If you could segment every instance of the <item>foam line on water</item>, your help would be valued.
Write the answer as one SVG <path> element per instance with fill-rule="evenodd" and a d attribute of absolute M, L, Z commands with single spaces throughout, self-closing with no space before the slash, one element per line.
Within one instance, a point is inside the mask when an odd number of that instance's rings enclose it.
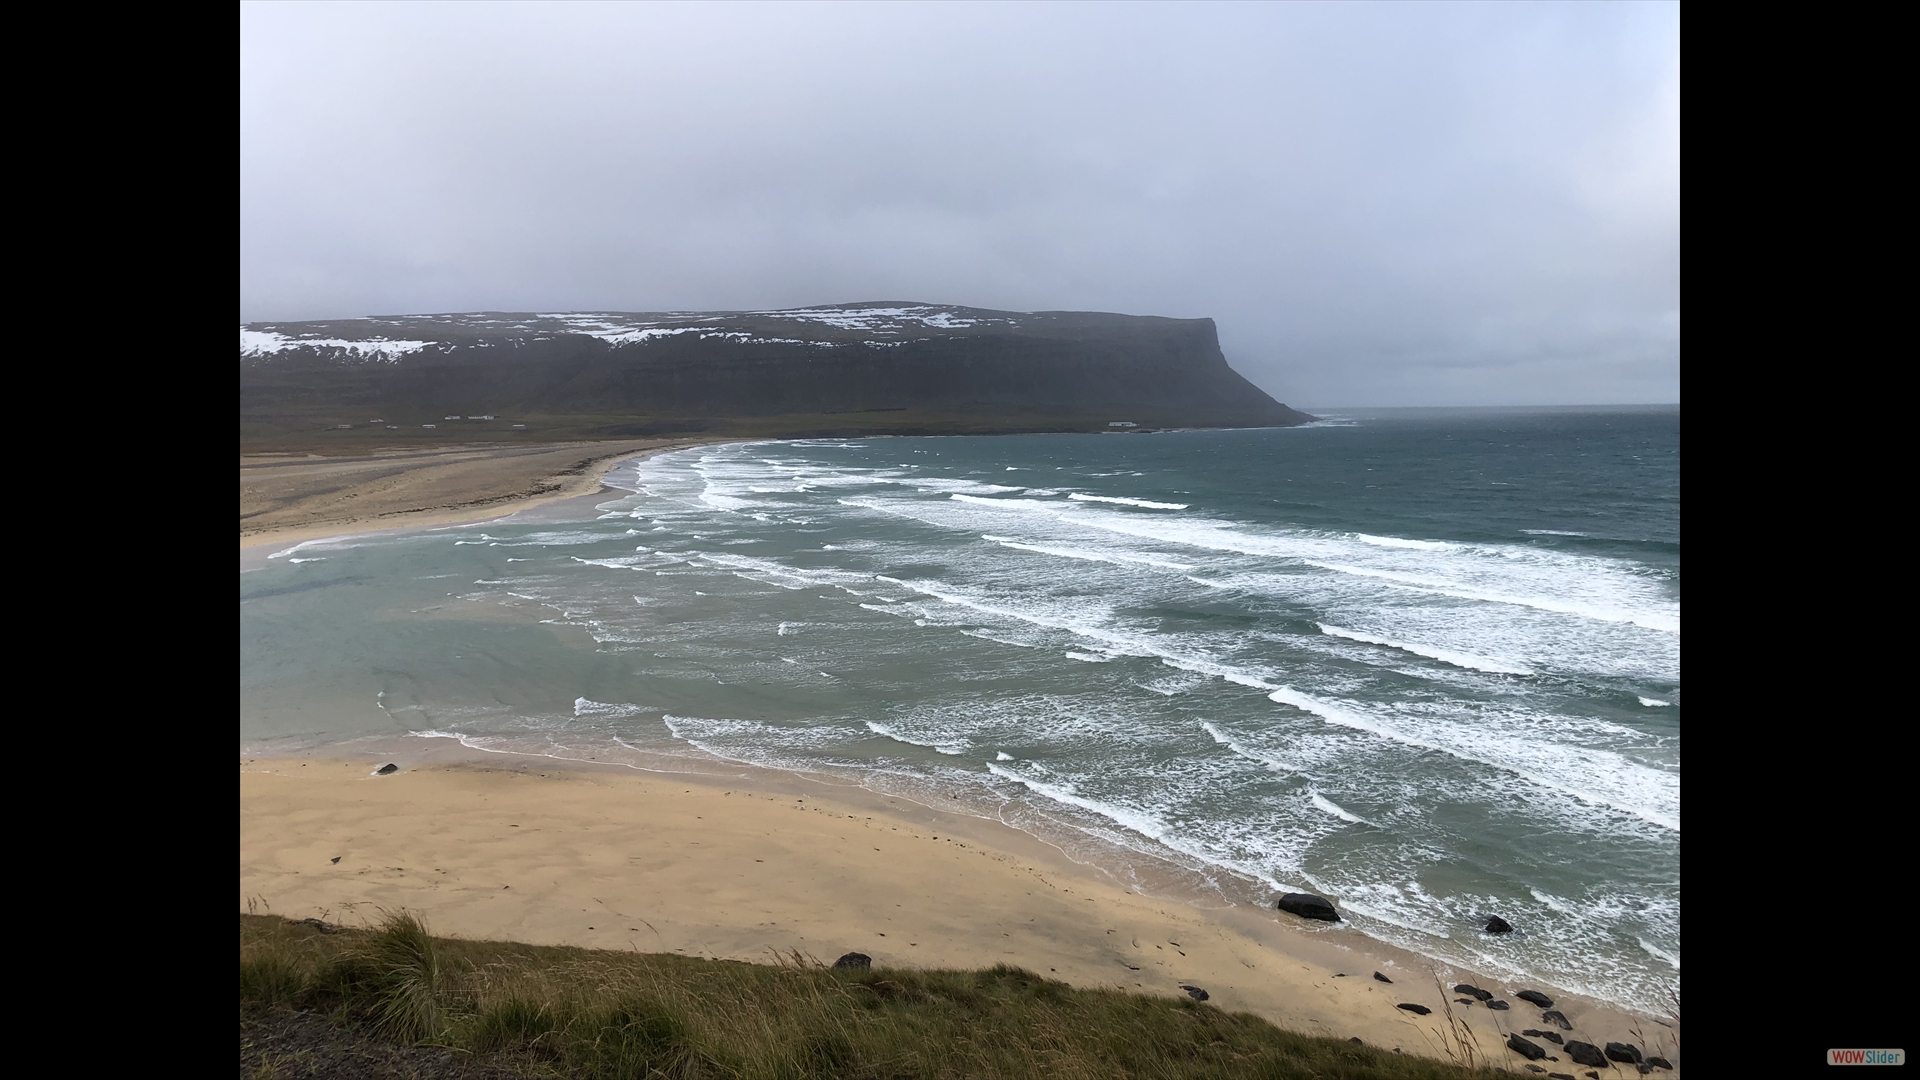
<path fill-rule="evenodd" d="M 1517 664 L 1471 654 L 1373 636 L 1323 623 L 1315 622 L 1322 632 L 1331 636 L 1395 649 L 1420 655 L 1459 667 L 1493 673 L 1519 675 L 1534 675 L 1533 671 Z"/>
<path fill-rule="evenodd" d="M 990 499 L 957 495 L 949 497 L 972 506 L 1045 515 L 1067 524 L 1166 543 L 1260 557 L 1292 560 L 1330 572 L 1371 578 L 1396 587 L 1420 589 L 1468 600 L 1516 605 L 1679 634 L 1679 619 L 1672 603 L 1649 595 L 1652 584 L 1636 579 L 1615 560 L 1521 547 L 1452 544 L 1349 533 L 1329 535 L 1297 530 L 1265 535 L 1225 522 L 1183 517 L 1177 520 L 1091 511 L 1068 514 L 1061 503 L 1027 499 Z M 1506 583 L 1510 587 L 1495 587 L 1432 573 L 1433 568 Z M 893 511 L 936 525 L 964 528 L 968 525 L 914 513 L 911 507 Z M 1386 565 L 1368 566 L 1369 552 L 1389 561 Z M 1534 591 L 1515 590 L 1510 585 L 1531 586 Z M 1396 556 L 1403 557 L 1401 566 L 1390 562 Z"/>
<path fill-rule="evenodd" d="M 1395 585 L 1462 599 L 1527 607 L 1602 621 L 1626 623 L 1677 635 L 1680 631 L 1679 617 L 1647 612 L 1633 612 L 1590 604 L 1584 604 L 1548 597 L 1512 594 L 1477 588 L 1443 578 L 1312 560 L 1303 560 L 1309 565 L 1332 572 L 1376 579 Z"/>
<path fill-rule="evenodd" d="M 513 751 L 502 750 L 486 745 L 477 737 L 458 732 L 430 729 L 406 732 L 408 737 L 452 739 L 471 749 L 492 753 L 509 754 Z"/>
<path fill-rule="evenodd" d="M 574 717 L 579 718 L 610 719 L 621 719 L 652 710 L 645 707 L 626 703 L 609 703 L 594 701 L 584 697 L 578 697 L 574 703 Z"/>
<path fill-rule="evenodd" d="M 1284 689 L 1252 672 L 1207 658 L 1169 650 L 1149 638 L 1106 630 L 1081 622 L 1013 608 L 980 600 L 948 589 L 935 588 L 928 583 L 898 579 L 885 575 L 875 575 L 876 579 L 901 586 L 943 602 L 1049 629 L 1058 630 L 1099 642 L 1104 651 L 1118 655 L 1157 657 L 1167 666 L 1220 678 L 1233 683 L 1266 692 Z"/>
<path fill-rule="evenodd" d="M 1126 497 L 1104 496 L 1086 494 L 1075 492 L 1068 495 L 1069 499 L 1075 501 L 1110 503 L 1152 509 L 1181 510 L 1187 509 L 1190 504 L 1161 502 Z"/>
<path fill-rule="evenodd" d="M 1193 570 L 1194 565 L 1179 563 L 1127 551 L 1100 552 L 1084 549 L 1067 548 L 1021 542 L 1008 537 L 983 534 L 982 539 L 1007 547 L 1062 558 L 1121 564 L 1140 564 L 1180 571 Z"/>
<path fill-rule="evenodd" d="M 1610 807 L 1678 833 L 1681 825 L 1675 814 L 1642 806 L 1617 796 L 1608 796 L 1544 775 L 1518 762 L 1501 760 L 1492 754 L 1469 752 L 1464 748 L 1414 734 L 1357 711 L 1337 705 L 1286 687 L 1279 687 L 1268 695 L 1271 700 L 1314 714 L 1331 723 L 1371 733 L 1380 737 L 1486 765 L 1512 774 L 1530 782 L 1592 804 Z M 1612 759 L 1616 772 L 1634 768 L 1616 754 L 1588 751 L 1588 756 L 1597 760 Z M 1553 751 L 1564 752 L 1565 747 L 1551 747 Z"/>
<path fill-rule="evenodd" d="M 302 542 L 269 554 L 267 559 L 277 559 L 291 556 L 310 547 L 321 546 L 325 547 L 348 546 L 345 541 L 356 539 L 367 534 L 350 535 L 317 539 Z"/>
<path fill-rule="evenodd" d="M 1439 551 L 1457 550 L 1458 545 L 1443 542 L 1374 535 L 1355 532 L 1352 537 L 1361 542 L 1373 546 L 1416 550 Z"/>
<path fill-rule="evenodd" d="M 1202 721 L 1201 726 L 1220 745 L 1237 755 L 1260 764 L 1273 771 L 1285 773 L 1300 773 L 1304 771 L 1297 765 L 1277 755 L 1244 746 L 1223 731 L 1210 721 Z"/>
<path fill-rule="evenodd" d="M 1680 958 L 1676 955 L 1659 948 L 1648 941 L 1643 937 L 1636 936 L 1635 940 L 1641 948 L 1651 955 L 1668 963 L 1675 971 L 1679 971 L 1681 967 Z"/>
<path fill-rule="evenodd" d="M 1315 808 L 1349 823 L 1373 825 L 1372 823 L 1340 806 L 1313 789 L 1308 788 L 1309 800 Z"/>
<path fill-rule="evenodd" d="M 1560 913 L 1576 917 L 1581 917 L 1579 913 L 1563 899 L 1531 887 L 1528 892 L 1538 901 L 1550 909 Z"/>
<path fill-rule="evenodd" d="M 942 754 L 953 756 L 960 756 L 966 753 L 967 748 L 964 744 L 952 742 L 931 742 L 908 737 L 891 726 L 868 720 L 863 723 L 872 732 L 900 743 L 933 749 Z"/>
<path fill-rule="evenodd" d="M 984 763 L 992 774 L 1022 786 L 1043 798 L 1091 813 L 1186 856 L 1278 889 L 1284 888 L 1263 870 L 1227 859 L 1189 842 L 1167 823 L 1151 815 L 1080 795 L 1071 784 L 1058 784 L 1036 779 L 1007 768 L 997 761 Z"/>
<path fill-rule="evenodd" d="M 1003 510 L 1026 511 L 1037 511 L 1052 514 L 1059 513 L 1059 504 L 1034 499 L 988 498 L 958 493 L 954 493 L 949 496 L 951 500 Z"/>

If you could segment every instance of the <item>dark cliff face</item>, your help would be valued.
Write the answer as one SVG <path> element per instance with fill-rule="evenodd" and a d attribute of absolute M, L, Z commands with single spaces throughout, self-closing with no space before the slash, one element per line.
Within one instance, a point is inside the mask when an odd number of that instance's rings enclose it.
<path fill-rule="evenodd" d="M 1212 321 L 1071 312 L 1014 313 L 907 303 L 870 303 L 780 312 L 547 315 L 481 314 L 290 324 L 252 324 L 242 330 L 241 401 L 243 416 L 342 409 L 425 416 L 435 414 L 756 417 L 909 411 L 986 418 L 999 414 L 1128 420 L 1144 426 L 1279 426 L 1312 419 L 1273 400 L 1227 366 Z"/>

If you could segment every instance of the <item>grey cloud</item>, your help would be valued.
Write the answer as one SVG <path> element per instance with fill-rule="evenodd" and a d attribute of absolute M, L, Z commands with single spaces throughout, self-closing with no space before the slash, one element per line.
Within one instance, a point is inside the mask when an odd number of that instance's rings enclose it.
<path fill-rule="evenodd" d="M 1280 399 L 1298 405 L 1678 401 L 1678 10 L 1676 5 L 249 5 L 241 19 L 242 321 L 448 310 L 760 308 L 867 299 L 912 299 L 1021 310 L 1077 308 L 1217 319 L 1229 361 Z"/>

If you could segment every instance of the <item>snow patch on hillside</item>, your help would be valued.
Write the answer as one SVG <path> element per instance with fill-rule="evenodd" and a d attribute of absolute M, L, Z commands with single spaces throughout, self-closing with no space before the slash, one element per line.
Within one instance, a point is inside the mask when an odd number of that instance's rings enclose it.
<path fill-rule="evenodd" d="M 298 348 L 337 349 L 370 360 L 394 361 L 402 356 L 421 351 L 435 342 L 376 338 L 361 340 L 330 338 L 293 338 L 275 332 L 251 330 L 241 327 L 240 332 L 240 354 L 244 357 L 260 357 Z"/>

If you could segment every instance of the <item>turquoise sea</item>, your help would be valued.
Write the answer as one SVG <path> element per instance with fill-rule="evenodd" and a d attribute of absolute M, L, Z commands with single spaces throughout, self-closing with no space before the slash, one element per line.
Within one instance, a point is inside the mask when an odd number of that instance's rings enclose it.
<path fill-rule="evenodd" d="M 786 441 L 703 446 L 616 467 L 605 499 L 568 521 L 512 522 L 302 544 L 241 575 L 241 744 L 255 751 L 393 738 L 454 739 L 481 750 L 607 761 L 703 756 L 834 776 L 933 806 L 1004 820 L 1148 890 L 1209 903 L 1263 904 L 1281 890 L 1329 896 L 1355 931 L 1465 967 L 1653 1010 L 1680 976 L 1679 407 L 1599 409 L 1348 411 L 1305 428 L 1129 434 Z M 1517 928 L 1499 937 L 1478 929 L 1493 914 Z"/>

